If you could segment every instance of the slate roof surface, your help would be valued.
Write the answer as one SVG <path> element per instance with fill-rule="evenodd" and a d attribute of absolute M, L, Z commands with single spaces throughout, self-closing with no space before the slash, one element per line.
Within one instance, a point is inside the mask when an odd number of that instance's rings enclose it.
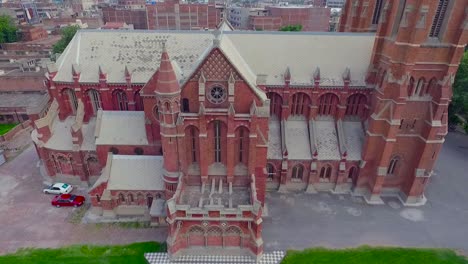
<path fill-rule="evenodd" d="M 112 155 L 112 161 L 107 189 L 112 190 L 164 190 L 164 185 L 162 172 L 163 170 L 163 156 L 150 156 L 128 155 Z"/>
<path fill-rule="evenodd" d="M 270 159 L 282 159 L 281 142 L 281 134 L 280 121 L 278 120 L 274 120 L 270 119 L 269 124 L 268 147 L 267 158 Z"/>
<path fill-rule="evenodd" d="M 44 92 L 0 92 L 0 107 L 4 108 L 15 107 L 15 108 L 22 107 L 32 107 L 36 106 L 40 104 L 43 98 L 47 96 Z"/>
<path fill-rule="evenodd" d="M 320 121 L 316 121 L 315 124 L 317 126 L 316 131 L 318 135 L 316 136 L 318 155 L 317 160 L 340 160 L 341 156 L 339 151 L 338 140 L 337 132 L 335 126 L 335 121 L 331 120 L 330 121 L 326 120 L 322 120 Z"/>
<path fill-rule="evenodd" d="M 288 158 L 291 160 L 310 160 L 312 157 L 310 147 L 309 138 L 308 125 L 305 120 L 288 120 L 286 123 L 285 135 L 286 137 L 286 145 L 288 153 Z"/>
<path fill-rule="evenodd" d="M 51 136 L 49 140 L 45 143 L 45 147 L 49 149 L 60 150 L 64 150 L 69 151 L 73 149 L 73 144 L 71 132 L 71 127 L 75 122 L 75 116 L 68 116 L 64 121 L 60 121 L 58 117 L 56 117 L 52 126 Z M 95 125 L 96 121 L 95 118 L 91 118 L 88 124 L 83 124 L 82 128 L 83 138 L 83 142 L 81 146 L 81 150 L 96 150 L 94 135 Z"/>
<path fill-rule="evenodd" d="M 97 128 L 96 126 L 96 145 L 147 145 L 148 143 L 145 126 L 145 117 L 143 111 L 102 111 L 101 119 Z"/>
<path fill-rule="evenodd" d="M 77 33 L 56 64 L 59 73 L 53 79 L 58 82 L 72 82 L 72 64 L 80 74 L 80 83 L 98 83 L 98 69 L 100 65 L 109 83 L 125 83 L 124 70 L 126 65 L 132 76 L 132 82 L 145 84 L 158 68 L 162 49 L 162 43 L 166 43 L 168 53 L 177 71 L 180 84 L 186 80 L 212 48 L 214 39 L 218 38 L 219 47 L 232 62 L 249 84 L 256 84 L 257 75 L 266 75 L 266 85 L 284 85 L 284 73 L 287 67 L 291 67 L 291 85 L 311 85 L 313 81 L 313 73 L 320 68 L 322 86 L 343 86 L 343 74 L 349 66 L 351 74 L 351 86 L 366 86 L 364 81 L 373 47 L 375 35 L 358 33 L 273 32 L 207 31 L 156 31 L 82 30 Z"/>
<path fill-rule="evenodd" d="M 365 136 L 364 131 L 362 125 L 360 121 L 344 121 L 343 124 L 344 134 L 346 142 L 347 150 L 348 155 L 346 159 L 355 161 L 357 160 L 361 160 L 362 150 L 363 145 Z"/>

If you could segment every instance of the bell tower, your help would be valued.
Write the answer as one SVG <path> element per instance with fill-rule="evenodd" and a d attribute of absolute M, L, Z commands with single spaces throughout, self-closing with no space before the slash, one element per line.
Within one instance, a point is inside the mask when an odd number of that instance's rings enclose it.
<path fill-rule="evenodd" d="M 339 32 L 375 32 L 382 17 L 383 10 L 385 2 L 389 2 L 391 0 L 347 0 L 343 8 L 343 13 L 341 17 Z"/>
<path fill-rule="evenodd" d="M 177 128 L 176 124 L 180 111 L 180 87 L 166 48 L 164 43 L 160 63 L 155 90 L 158 118 L 160 124 L 160 128 L 162 151 L 164 158 L 163 171 L 165 186 L 166 198 L 168 199 L 172 197 L 176 189 L 180 175 L 179 150 L 177 140 Z"/>
<path fill-rule="evenodd" d="M 395 195 L 405 204 L 419 205 L 425 203 L 424 189 L 432 174 L 432 170 L 447 133 L 447 112 L 452 93 L 451 87 L 468 39 L 467 12 L 467 0 L 388 0 L 383 2 L 376 31 L 376 38 L 367 78 L 368 85 L 375 86 L 372 100 L 371 115 L 366 125 L 366 139 L 364 144 L 360 175 L 355 192 L 364 195 L 368 203 L 382 203 L 380 195 Z M 367 3 L 380 1 L 348 1 L 345 8 L 343 31 L 364 31 L 369 27 L 369 23 L 357 17 Z"/>

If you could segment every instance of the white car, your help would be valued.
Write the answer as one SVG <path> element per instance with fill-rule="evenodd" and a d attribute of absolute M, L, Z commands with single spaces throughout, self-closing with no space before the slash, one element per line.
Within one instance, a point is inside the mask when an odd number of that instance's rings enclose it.
<path fill-rule="evenodd" d="M 44 193 L 47 194 L 69 194 L 73 189 L 72 185 L 64 183 L 55 183 L 51 185 L 44 189 L 43 190 Z"/>

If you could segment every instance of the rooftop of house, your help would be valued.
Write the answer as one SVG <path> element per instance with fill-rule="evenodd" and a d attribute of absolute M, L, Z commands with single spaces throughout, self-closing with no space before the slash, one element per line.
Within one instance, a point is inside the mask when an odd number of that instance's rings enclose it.
<path fill-rule="evenodd" d="M 309 86 L 313 85 L 315 77 L 319 76 L 321 86 L 343 87 L 345 73 L 349 73 L 350 86 L 365 87 L 365 79 L 372 52 L 375 35 L 366 33 L 295 32 L 215 31 L 156 31 L 84 30 L 78 32 L 52 68 L 58 71 L 53 80 L 59 82 L 72 82 L 72 65 L 80 75 L 79 82 L 98 83 L 98 66 L 107 74 L 107 83 L 125 83 L 125 66 L 129 69 L 133 83 L 145 84 L 159 67 L 163 43 L 164 42 L 180 83 L 184 83 L 192 74 L 213 48 L 218 47 L 249 84 L 254 87 L 259 83 L 272 86 L 280 86 L 284 84 L 284 73 L 289 66 L 292 85 Z"/>
<path fill-rule="evenodd" d="M 40 105 L 44 99 L 50 98 L 46 92 L 0 92 L 0 108 L 33 108 Z"/>

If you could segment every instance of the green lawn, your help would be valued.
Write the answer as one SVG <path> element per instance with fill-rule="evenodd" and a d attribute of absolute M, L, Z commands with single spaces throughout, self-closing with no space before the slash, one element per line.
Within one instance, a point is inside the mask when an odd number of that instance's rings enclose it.
<path fill-rule="evenodd" d="M 34 264 L 65 264 L 98 264 L 110 263 L 115 264 L 119 263 L 126 264 L 130 264 L 147 263 L 143 254 L 149 252 L 165 252 L 166 250 L 165 244 L 161 244 L 154 242 L 143 242 L 141 243 L 135 243 L 127 245 L 109 246 L 77 245 L 55 249 L 21 249 L 13 254 L 0 256 L 0 263 L 5 264 Z"/>
<path fill-rule="evenodd" d="M 0 124 L 0 136 L 6 134 L 8 132 L 13 128 L 19 124 Z"/>
<path fill-rule="evenodd" d="M 439 249 L 393 248 L 373 248 L 364 246 L 359 248 L 335 250 L 321 248 L 307 249 L 303 251 L 298 251 L 292 250 L 288 251 L 286 257 L 283 259 L 282 264 L 302 264 L 300 263 L 326 264 L 400 264 L 468 264 L 468 259 L 457 255 L 453 250 Z"/>
<path fill-rule="evenodd" d="M 468 264 L 468 259 L 457 255 L 454 251 L 442 249 L 423 249 L 401 248 L 373 248 L 364 246 L 359 248 L 335 250 L 319 248 L 309 249 L 302 251 L 289 250 L 281 264 L 299 264 L 303 263 L 322 264 L 438 264 Z M 22 249 L 13 254 L 0 256 L 0 263 L 5 264 L 28 264 L 32 263 L 37 264 L 60 264 L 64 263 L 71 264 L 115 264 L 119 263 L 124 264 L 130 264 L 147 263 L 143 254 L 149 252 L 166 252 L 165 244 L 161 244 L 154 242 L 143 242 L 126 245 L 110 246 L 78 245 L 54 249 Z"/>

